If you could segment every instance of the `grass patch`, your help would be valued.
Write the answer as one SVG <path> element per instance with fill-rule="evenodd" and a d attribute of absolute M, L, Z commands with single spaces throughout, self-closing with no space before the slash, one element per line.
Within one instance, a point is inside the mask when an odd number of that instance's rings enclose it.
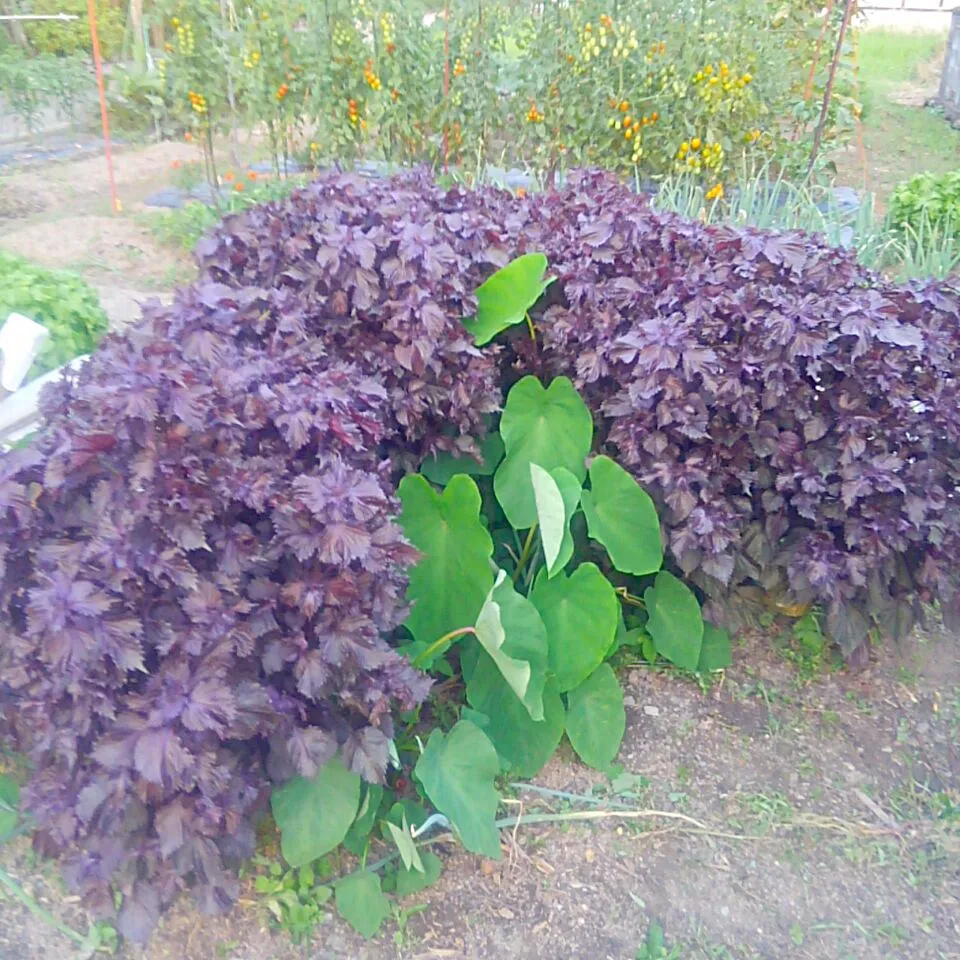
<path fill-rule="evenodd" d="M 936 77 L 945 51 L 946 33 L 906 33 L 885 29 L 864 30 L 858 34 L 858 57 L 861 100 L 863 104 L 863 129 L 864 147 L 871 176 L 871 186 L 883 201 L 898 183 L 919 172 L 944 173 L 957 168 L 960 155 L 960 131 L 952 129 L 939 111 L 924 108 L 919 102 L 914 105 L 896 102 L 914 84 L 918 96 L 925 88 L 932 91 L 937 85 Z"/>

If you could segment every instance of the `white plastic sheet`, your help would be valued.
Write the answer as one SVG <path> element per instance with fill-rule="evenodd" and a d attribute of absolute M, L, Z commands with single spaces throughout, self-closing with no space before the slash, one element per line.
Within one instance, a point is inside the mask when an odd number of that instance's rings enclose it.
<path fill-rule="evenodd" d="M 0 329 L 0 385 L 6 392 L 13 392 L 20 387 L 44 343 L 49 337 L 49 330 L 29 318 L 17 313 L 11 313 Z"/>

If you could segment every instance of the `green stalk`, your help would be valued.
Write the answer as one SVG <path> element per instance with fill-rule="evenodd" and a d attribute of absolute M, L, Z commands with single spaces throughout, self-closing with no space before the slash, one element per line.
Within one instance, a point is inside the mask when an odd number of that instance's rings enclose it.
<path fill-rule="evenodd" d="M 535 522 L 528 532 L 513 578 L 514 584 L 518 581 L 524 567 L 529 559 L 534 543 L 535 535 L 539 524 Z"/>
<path fill-rule="evenodd" d="M 530 334 L 534 347 L 537 348 L 537 339 L 535 329 L 532 320 L 529 315 L 529 313 L 525 313 L 525 318 L 528 330 Z"/>
<path fill-rule="evenodd" d="M 37 903 L 30 895 L 26 893 L 13 877 L 0 868 L 0 885 L 2 885 L 33 914 L 53 928 L 74 942 L 83 945 L 88 939 L 62 922 L 56 917 Z"/>
<path fill-rule="evenodd" d="M 416 657 L 412 661 L 413 666 L 418 667 L 424 662 L 428 660 L 444 646 L 449 644 L 458 637 L 468 634 L 475 634 L 475 628 L 471 626 L 459 628 L 449 632 L 430 645 Z"/>

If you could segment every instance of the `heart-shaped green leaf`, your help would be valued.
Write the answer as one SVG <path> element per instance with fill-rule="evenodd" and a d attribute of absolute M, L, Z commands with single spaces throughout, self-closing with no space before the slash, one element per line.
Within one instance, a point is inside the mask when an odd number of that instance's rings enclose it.
<path fill-rule="evenodd" d="M 442 872 L 442 861 L 436 854 L 430 851 L 426 851 L 421 854 L 423 865 L 423 871 L 411 870 L 401 865 L 398 869 L 396 875 L 396 895 L 401 898 L 418 893 L 437 882 Z"/>
<path fill-rule="evenodd" d="M 416 639 L 429 645 L 454 629 L 474 625 L 493 583 L 490 561 L 493 545 L 489 534 L 480 520 L 481 496 L 476 484 L 469 476 L 455 475 L 442 493 L 438 493 L 421 474 L 404 476 L 399 486 L 399 495 L 403 508 L 399 520 L 408 538 L 424 555 L 411 571 L 407 597 L 414 605 L 405 625 Z"/>
<path fill-rule="evenodd" d="M 534 721 L 543 720 L 542 696 L 548 662 L 548 647 L 546 629 L 534 605 L 516 591 L 502 569 L 478 617 L 475 628 L 477 639 L 488 655 L 487 660 L 519 699 Z M 490 669 L 481 670 L 474 668 L 468 684 L 476 690 L 491 682 Z"/>
<path fill-rule="evenodd" d="M 583 492 L 582 501 L 590 537 L 600 542 L 606 548 L 615 567 L 621 572 L 641 576 L 656 572 L 661 568 L 663 557 L 659 521 L 653 501 L 630 474 L 609 457 L 599 456 L 592 461 L 589 472 L 591 489 Z"/>
<path fill-rule="evenodd" d="M 464 326 L 472 334 L 477 345 L 482 346 L 508 327 L 523 322 L 529 310 L 555 278 L 543 279 L 547 266 L 547 257 L 541 253 L 529 253 L 515 259 L 489 277 L 476 291 L 477 303 L 476 317 L 463 319 Z"/>
<path fill-rule="evenodd" d="M 697 667 L 697 671 L 701 673 L 723 670 L 731 666 L 732 662 L 731 643 L 729 634 L 727 630 L 716 627 L 708 622 L 704 622 L 703 638 Z"/>
<path fill-rule="evenodd" d="M 585 459 L 592 443 L 593 421 L 589 411 L 568 377 L 556 377 L 546 390 L 535 377 L 529 376 L 517 381 L 508 395 L 500 426 L 506 453 L 494 477 L 495 493 L 511 525 L 517 530 L 530 528 L 537 520 L 537 506 L 529 465 L 535 464 L 552 474 L 556 467 L 563 467 L 582 482 L 586 475 Z"/>
<path fill-rule="evenodd" d="M 540 572 L 529 598 L 539 612 L 547 631 L 549 668 L 557 677 L 561 693 L 572 690 L 585 680 L 604 660 L 615 643 L 619 618 L 619 603 L 613 587 L 595 564 L 583 563 L 568 577 L 562 573 L 551 579 Z"/>
<path fill-rule="evenodd" d="M 657 574 L 653 585 L 644 592 L 644 600 L 648 613 L 647 629 L 656 647 L 657 653 L 684 669 L 695 672 L 698 665 L 704 633 L 704 625 L 699 602 L 687 585 L 666 570 Z"/>
<path fill-rule="evenodd" d="M 271 803 L 273 816 L 281 835 L 281 853 L 291 867 L 300 867 L 324 855 L 334 849 L 342 842 L 357 814 L 360 797 L 360 776 L 345 769 L 339 757 L 334 757 L 320 769 L 312 779 L 297 776 L 272 792 Z"/>
<path fill-rule="evenodd" d="M 549 473 L 537 464 L 530 464 L 540 534 L 549 577 L 563 569 L 573 555 L 574 545 L 569 524 L 580 502 L 582 489 L 579 480 L 566 468 L 558 467 Z"/>
<path fill-rule="evenodd" d="M 418 760 L 414 772 L 432 803 L 451 821 L 467 850 L 495 859 L 501 856 L 499 832 L 494 823 L 500 797 L 494 785 L 500 766 L 495 748 L 486 735 L 473 723 L 461 719 L 447 735 L 438 729 L 434 729 L 421 756 Z"/>
<path fill-rule="evenodd" d="M 562 739 L 565 717 L 564 706 L 554 678 L 547 681 L 542 697 L 544 718 L 538 722 L 533 721 L 528 712 L 493 666 L 489 658 L 482 654 L 473 678 L 483 677 L 480 681 L 472 680 L 467 689 L 468 700 L 484 718 L 484 730 L 513 776 L 534 777 L 551 758 Z"/>
<path fill-rule="evenodd" d="M 504 445 L 499 432 L 493 431 L 488 433 L 480 445 L 481 463 L 469 455 L 457 456 L 444 452 L 429 456 L 421 466 L 421 473 L 438 486 L 446 486 L 453 476 L 460 474 L 476 476 L 491 476 L 504 456 Z"/>
<path fill-rule="evenodd" d="M 362 936 L 368 939 L 376 935 L 384 921 L 390 916 L 391 910 L 389 901 L 382 891 L 380 877 L 371 871 L 363 871 L 358 873 L 349 874 L 337 883 L 335 888 L 337 913 Z"/>
<path fill-rule="evenodd" d="M 626 719 L 621 686 L 609 664 L 603 663 L 583 683 L 568 693 L 567 701 L 566 732 L 575 751 L 586 764 L 600 770 L 607 770 L 613 762 L 619 749 L 625 731 Z"/>

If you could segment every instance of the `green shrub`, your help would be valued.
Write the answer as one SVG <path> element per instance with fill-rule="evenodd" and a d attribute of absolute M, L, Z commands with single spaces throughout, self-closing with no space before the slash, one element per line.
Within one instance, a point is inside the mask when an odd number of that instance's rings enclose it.
<path fill-rule="evenodd" d="M 43 324 L 51 334 L 35 362 L 31 374 L 36 375 L 56 368 L 80 355 L 90 352 L 107 329 L 108 321 L 95 292 L 79 277 L 68 272 L 46 270 L 14 254 L 2 252 L 0 256 L 0 317 L 3 321 L 12 312 L 18 312 Z"/>
<path fill-rule="evenodd" d="M 38 131 L 42 110 L 57 106 L 63 116 L 71 121 L 76 121 L 79 107 L 85 96 L 91 96 L 93 80 L 86 58 L 82 56 L 61 57 L 50 54 L 33 55 L 14 45 L 0 50 L 0 91 L 6 98 L 11 108 L 20 118 L 30 133 Z"/>
<path fill-rule="evenodd" d="M 64 21 L 44 21 L 24 22 L 24 30 L 32 46 L 37 52 L 64 55 L 90 51 L 91 47 L 89 25 L 86 0 L 31 0 L 29 12 L 33 14 L 51 14 L 64 13 L 78 16 L 78 20 Z M 102 54 L 107 60 L 119 55 L 123 41 L 125 25 L 125 7 L 112 6 L 108 0 L 95 0 L 98 35 Z"/>
<path fill-rule="evenodd" d="M 890 201 L 889 216 L 891 224 L 902 231 L 909 227 L 918 232 L 924 225 L 960 236 L 960 169 L 950 173 L 939 175 L 929 173 L 919 174 L 902 183 L 895 190 Z"/>
<path fill-rule="evenodd" d="M 130 133 L 148 133 L 159 138 L 172 136 L 175 129 L 171 116 L 171 103 L 166 91 L 165 81 L 156 73 L 140 70 L 135 67 L 118 64 L 112 70 L 107 83 L 107 91 L 112 127 Z"/>

